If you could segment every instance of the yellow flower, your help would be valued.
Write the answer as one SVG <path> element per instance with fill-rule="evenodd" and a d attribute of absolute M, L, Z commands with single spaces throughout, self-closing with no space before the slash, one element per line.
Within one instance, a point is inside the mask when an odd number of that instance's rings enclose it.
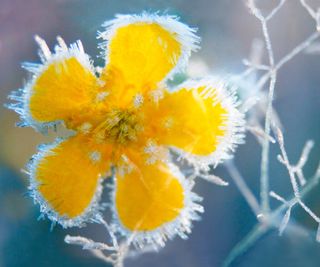
<path fill-rule="evenodd" d="M 156 242 L 160 244 L 177 233 L 182 236 L 191 229 L 191 220 L 198 218 L 197 213 L 203 210 L 197 202 L 201 199 L 191 191 L 194 182 L 187 180 L 170 161 L 170 152 L 175 151 L 199 168 L 218 163 L 228 157 L 229 153 L 242 138 L 243 116 L 237 111 L 234 93 L 227 92 L 224 85 L 211 78 L 187 82 L 172 90 L 167 87 L 165 81 L 184 68 L 192 50 L 196 50 L 199 39 L 190 28 L 180 22 L 174 17 L 143 14 L 139 16 L 120 16 L 104 25 L 107 30 L 98 35 L 105 40 L 101 45 L 106 63 L 103 69 L 95 69 L 89 57 L 84 51 L 80 40 L 68 48 L 60 36 L 53 55 L 42 38 L 35 37 L 41 48 L 40 53 L 43 64 L 39 65 L 29 63 L 24 66 L 34 73 L 33 78 L 19 94 L 12 97 L 22 103 L 14 108 L 20 113 L 24 123 L 42 131 L 61 122 L 74 133 L 71 137 L 57 140 L 54 144 L 43 146 L 30 164 L 31 190 L 34 199 L 49 218 L 65 227 L 79 226 L 88 221 L 95 221 L 101 210 L 99 203 L 102 188 L 101 181 L 114 173 L 113 211 L 123 233 L 135 232 L 136 241 L 142 243 Z"/>

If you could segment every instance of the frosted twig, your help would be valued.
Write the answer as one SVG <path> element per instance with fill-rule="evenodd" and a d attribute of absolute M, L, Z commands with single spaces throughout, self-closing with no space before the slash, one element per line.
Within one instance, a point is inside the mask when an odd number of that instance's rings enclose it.
<path fill-rule="evenodd" d="M 287 0 L 281 0 L 275 8 L 265 17 L 266 21 L 270 20 L 275 14 L 279 11 L 286 1 Z"/>
<path fill-rule="evenodd" d="M 104 225 L 107 231 L 110 236 L 113 246 L 118 249 L 119 248 L 118 241 L 113 230 L 112 230 L 110 225 L 101 217 L 98 218 L 100 222 Z"/>
<path fill-rule="evenodd" d="M 297 46 L 282 58 L 275 66 L 273 70 L 277 71 L 284 65 L 291 60 L 297 55 L 307 48 L 320 36 L 320 32 L 315 32 L 312 34 L 305 40 Z M 258 90 L 262 88 L 270 78 L 271 74 L 271 69 L 270 71 L 263 75 L 258 81 L 256 86 Z"/>
<path fill-rule="evenodd" d="M 270 196 L 279 201 L 287 205 L 288 205 L 288 202 L 282 197 L 273 191 L 272 190 L 269 194 Z"/>
<path fill-rule="evenodd" d="M 304 177 L 302 169 L 306 163 L 307 160 L 309 156 L 309 154 L 311 150 L 314 145 L 314 142 L 311 140 L 309 140 L 305 145 L 300 158 L 298 162 L 295 166 L 292 166 L 292 167 L 298 178 L 299 182 L 302 186 L 305 185 L 306 181 L 306 180 Z"/>
<path fill-rule="evenodd" d="M 281 155 L 278 156 L 279 161 L 284 165 L 285 165 L 287 169 L 289 174 L 290 180 L 294 193 L 294 198 L 292 201 L 288 202 L 278 195 L 276 193 L 270 192 L 270 194 L 288 206 L 287 212 L 286 213 L 280 226 L 279 230 L 280 236 L 285 228 L 289 220 L 291 209 L 295 204 L 300 205 L 319 225 L 320 221 L 320 218 L 302 201 L 301 196 L 296 178 L 297 173 L 302 176 L 299 178 L 304 180 L 300 180 L 300 183 L 307 183 L 303 176 L 302 169 L 302 168 L 306 163 L 309 154 L 313 146 L 313 141 L 308 141 L 304 147 L 300 158 L 297 164 L 293 166 L 290 163 L 285 148 L 283 135 L 279 128 L 277 137 L 281 152 Z M 317 179 L 318 173 L 319 171 L 317 170 L 315 175 Z"/>
<path fill-rule="evenodd" d="M 238 257 L 247 251 L 251 246 L 274 226 L 274 222 L 276 222 L 280 214 L 289 207 L 293 207 L 297 202 L 297 198 L 295 197 L 288 201 L 286 201 L 281 197 L 275 193 L 273 194 L 271 190 L 270 194 L 279 197 L 283 203 L 283 204 L 269 214 L 268 220 L 263 220 L 258 223 L 249 234 L 234 247 L 224 262 L 222 266 L 227 267 Z M 302 198 L 310 192 L 314 188 L 319 184 L 320 180 L 320 163 L 314 175 L 308 181 L 305 187 L 302 188 L 300 196 Z M 317 230 L 317 241 L 320 241 L 320 225 Z"/>
<path fill-rule="evenodd" d="M 247 126 L 246 129 L 250 131 L 259 141 L 261 143 L 262 143 L 261 140 L 262 139 L 266 138 L 270 141 L 268 142 L 274 143 L 276 142 L 274 138 L 272 136 L 268 135 L 266 135 L 264 131 L 261 127 L 257 126 Z"/>
<path fill-rule="evenodd" d="M 85 238 L 85 237 L 78 236 L 74 236 L 66 235 L 65 240 L 66 243 L 70 244 L 79 245 L 83 247 L 83 249 L 94 250 L 101 250 L 112 251 L 116 251 L 116 248 L 111 246 L 106 245 L 108 244 L 98 242 L 94 242 L 93 240 Z"/>
<path fill-rule="evenodd" d="M 200 174 L 200 177 L 210 182 L 220 186 L 228 186 L 229 184 L 229 183 L 225 181 L 221 178 L 217 176 L 211 174 L 203 175 L 205 174 Z"/>
<path fill-rule="evenodd" d="M 191 173 L 193 173 L 187 177 L 189 180 L 193 180 L 198 177 L 199 178 L 201 178 L 207 181 L 215 184 L 221 186 L 228 186 L 229 184 L 228 182 L 217 176 L 209 173 L 209 170 L 201 170 L 195 167 L 194 166 Z"/>
<path fill-rule="evenodd" d="M 301 199 L 306 195 L 315 187 L 319 184 L 320 180 L 320 162 L 314 176 L 309 179 L 307 183 L 302 189 L 300 193 L 300 197 Z M 297 202 L 297 199 L 294 195 L 290 200 L 283 204 L 275 210 L 272 212 L 271 217 L 275 217 L 279 215 L 288 205 L 292 205 Z"/>
<path fill-rule="evenodd" d="M 280 0 L 277 5 L 268 15 L 264 16 L 261 11 L 256 5 L 254 0 L 247 0 L 248 7 L 254 16 L 260 21 L 269 62 L 269 66 L 248 61 L 244 61 L 248 68 L 246 73 L 251 73 L 255 70 L 266 70 L 266 73 L 262 75 L 256 84 L 255 90 L 260 91 L 269 80 L 269 87 L 267 101 L 267 107 L 265 113 L 265 128 L 262 135 L 260 129 L 253 126 L 248 126 L 247 129 L 253 133 L 259 140 L 263 140 L 261 160 L 261 202 L 262 214 L 257 215 L 259 222 L 252 232 L 243 239 L 229 254 L 223 266 L 229 266 L 237 257 L 243 253 L 266 232 L 273 227 L 279 228 L 279 234 L 281 235 L 289 223 L 292 207 L 299 206 L 311 216 L 318 224 L 316 240 L 320 242 L 320 219 L 301 199 L 318 184 L 320 180 L 320 165 L 312 178 L 307 181 L 304 177 L 302 170 L 306 163 L 314 142 L 308 141 L 305 145 L 300 158 L 295 165 L 290 164 L 284 144 L 283 136 L 278 124 L 273 122 L 274 118 L 272 105 L 275 86 L 277 79 L 277 74 L 280 69 L 297 55 L 313 44 L 314 41 L 319 38 L 320 34 L 319 30 L 320 10 L 315 11 L 303 0 L 299 0 L 303 6 L 317 23 L 317 31 L 313 33 L 306 39 L 285 55 L 276 63 L 274 57 L 273 50 L 267 23 L 281 8 L 287 0 Z M 269 192 L 269 177 L 268 173 L 269 167 L 269 148 L 271 140 L 270 132 L 271 129 L 275 132 L 280 148 L 281 153 L 278 157 L 279 161 L 287 168 L 294 195 L 289 201 L 273 191 Z M 245 183 L 238 170 L 239 176 L 231 175 L 233 179 L 236 177 L 240 183 L 244 182 L 241 186 L 237 185 L 245 199 L 249 203 L 247 193 L 243 193 L 243 188 L 247 189 L 252 193 Z M 269 196 L 283 203 L 277 209 L 270 211 L 269 204 Z M 279 216 L 284 213 L 281 222 L 279 222 Z M 254 121 L 254 125 L 259 125 L 259 121 Z M 264 217 L 264 220 L 260 220 L 259 217 Z M 298 181 L 301 186 L 299 189 Z"/>
<path fill-rule="evenodd" d="M 297 55 L 308 47 L 316 39 L 320 36 L 320 33 L 318 32 L 314 32 L 314 33 L 310 35 L 307 39 L 293 49 L 291 52 L 286 55 L 280 60 L 279 61 L 275 67 L 276 72 L 277 71 L 285 64 L 292 59 Z"/>
<path fill-rule="evenodd" d="M 308 140 L 305 145 L 303 149 L 302 153 L 298 162 L 294 167 L 294 169 L 302 169 L 306 163 L 308 159 L 310 152 L 314 145 L 314 142 L 312 140 Z"/>
<path fill-rule="evenodd" d="M 297 202 L 314 220 L 318 223 L 320 223 L 320 219 L 306 204 L 300 199 L 298 199 Z"/>
<path fill-rule="evenodd" d="M 289 162 L 289 160 L 285 149 L 283 135 L 280 129 L 278 129 L 278 133 L 277 137 L 281 152 L 281 155 L 278 156 L 279 161 L 286 166 L 287 169 L 289 173 L 290 180 L 294 193 L 295 197 L 300 198 L 300 194 L 297 181 L 295 175 L 295 173 Z"/>
<path fill-rule="evenodd" d="M 270 80 L 268 97 L 267 102 L 267 107 L 265 119 L 265 136 L 263 140 L 261 162 L 261 189 L 260 193 L 261 197 L 262 213 L 269 213 L 269 196 L 268 198 L 269 190 L 269 176 L 268 172 L 269 158 L 269 140 L 266 136 L 270 136 L 271 125 L 272 111 L 272 105 L 277 73 L 274 69 L 275 62 L 273 50 L 271 41 L 267 25 L 267 21 L 271 19 L 280 9 L 282 7 L 286 0 L 281 0 L 279 4 L 270 12 L 268 16 L 264 17 L 261 12 L 261 10 L 256 7 L 254 0 L 248 0 L 248 6 L 251 11 L 256 18 L 260 21 L 267 52 L 269 60 L 270 68 Z"/>
<path fill-rule="evenodd" d="M 261 165 L 261 190 L 260 195 L 261 193 L 262 208 L 264 213 L 268 213 L 269 211 L 269 200 L 268 196 L 269 188 L 269 172 L 268 168 L 269 162 L 269 148 L 270 144 L 269 139 L 265 137 L 263 140 L 262 150 Z M 272 105 L 275 86 L 276 80 L 276 76 L 277 78 L 276 72 L 272 72 L 269 88 L 268 101 L 266 113 L 265 124 L 265 134 L 266 136 L 270 136 L 271 125 L 272 111 Z"/>
<path fill-rule="evenodd" d="M 315 39 L 319 37 L 319 32 L 312 33 L 312 35 L 286 55 L 276 64 L 275 64 L 271 40 L 269 34 L 267 25 L 267 21 L 271 19 L 279 10 L 283 5 L 285 1 L 280 1 L 278 5 L 270 12 L 268 16 L 264 17 L 261 12 L 261 10 L 256 7 L 254 0 L 248 0 L 248 6 L 251 11 L 256 18 L 260 21 L 267 50 L 269 61 L 270 66 L 270 70 L 265 75 L 261 77 L 257 84 L 258 90 L 270 79 L 268 98 L 266 114 L 265 121 L 265 136 L 263 140 L 261 166 L 261 195 L 262 207 L 264 212 L 268 212 L 269 208 L 269 202 L 268 198 L 269 186 L 268 167 L 269 161 L 269 145 L 270 140 L 269 140 L 272 116 L 271 117 L 272 109 L 272 104 L 275 86 L 277 75 L 277 71 L 286 63 L 302 51 L 312 43 Z M 298 176 L 301 184 L 305 183 L 302 176 L 301 177 L 300 172 Z"/>

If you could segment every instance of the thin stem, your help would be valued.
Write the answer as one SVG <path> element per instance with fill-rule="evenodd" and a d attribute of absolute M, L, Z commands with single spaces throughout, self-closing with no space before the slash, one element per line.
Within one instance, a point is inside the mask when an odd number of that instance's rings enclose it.
<path fill-rule="evenodd" d="M 316 12 L 304 1 L 306 0 L 300 0 L 301 5 L 304 7 L 312 18 L 316 19 Z"/>
<path fill-rule="evenodd" d="M 290 207 L 293 207 L 298 201 L 296 197 L 293 197 L 291 200 L 287 201 L 280 206 L 269 215 L 268 220 L 260 221 L 249 234 L 238 243 L 232 250 L 227 257 L 222 266 L 223 267 L 227 267 L 231 265 L 234 261 L 237 258 L 243 254 L 251 247 L 265 234 L 275 226 L 274 223 L 282 212 Z M 300 197 L 302 198 L 310 192 L 314 188 L 319 184 L 320 180 L 320 163 L 316 172 L 306 185 L 301 191 Z"/>
<path fill-rule="evenodd" d="M 306 205 L 301 199 L 297 199 L 299 200 L 297 201 L 302 208 L 318 223 L 320 223 L 320 218 L 307 206 Z"/>
<path fill-rule="evenodd" d="M 296 198 L 300 198 L 300 194 L 298 184 L 295 175 L 294 171 L 289 162 L 289 160 L 285 149 L 283 135 L 280 129 L 277 129 L 277 137 L 281 152 L 281 156 L 279 157 L 278 158 L 283 165 L 287 168 L 289 174 L 290 180 L 294 194 Z"/>
<path fill-rule="evenodd" d="M 294 168 L 297 169 L 302 169 L 306 163 L 306 162 L 308 158 L 312 148 L 313 148 L 314 144 L 315 143 L 311 140 L 308 140 L 305 145 L 301 154 L 300 158 L 298 162 Z"/>
<path fill-rule="evenodd" d="M 314 33 L 307 38 L 307 39 L 298 45 L 286 55 L 275 65 L 274 70 L 277 71 L 285 64 L 288 62 L 301 52 L 312 44 L 320 35 L 320 33 L 318 32 L 314 32 Z M 266 72 L 259 80 L 257 83 L 257 90 L 261 89 L 266 83 L 270 78 L 272 73 L 272 70 Z"/>
<path fill-rule="evenodd" d="M 112 243 L 114 247 L 119 248 L 118 241 L 112 229 L 111 230 L 111 226 L 101 217 L 102 218 L 99 218 L 101 222 L 105 227 L 111 239 Z"/>
<path fill-rule="evenodd" d="M 320 163 L 315 174 L 314 175 L 302 189 L 300 193 L 300 197 L 301 199 L 305 196 L 314 188 L 319 184 L 320 180 Z M 294 195 L 290 200 L 280 206 L 275 210 L 271 213 L 270 217 L 271 219 L 276 217 L 281 213 L 289 206 L 291 206 L 297 203 L 297 199 Z"/>
<path fill-rule="evenodd" d="M 260 193 L 261 195 L 262 207 L 263 213 L 268 213 L 270 209 L 269 202 L 269 158 L 270 142 L 268 138 L 264 138 L 263 141 L 262 149 L 261 164 L 261 189 Z M 272 109 L 272 105 L 273 99 L 276 80 L 277 74 L 276 76 L 276 72 L 272 72 L 269 88 L 268 101 L 266 113 L 265 123 L 265 127 L 264 131 L 266 136 L 270 136 L 271 127 Z"/>
<path fill-rule="evenodd" d="M 286 1 L 287 0 L 281 0 L 277 6 L 270 12 L 268 16 L 265 17 L 266 22 L 267 21 L 271 19 L 281 8 Z"/>
<path fill-rule="evenodd" d="M 82 246 L 84 249 L 97 250 L 115 251 L 117 250 L 116 248 L 108 245 L 104 243 L 99 242 L 95 242 L 92 240 L 84 237 L 78 236 L 74 236 L 66 235 L 65 237 L 65 241 L 67 244 L 71 244 L 78 245 Z"/>
<path fill-rule="evenodd" d="M 244 179 L 236 167 L 233 161 L 231 160 L 230 160 L 225 163 L 225 166 L 231 177 L 239 190 L 251 209 L 257 217 L 261 212 L 259 204 L 256 198 L 252 192 L 249 188 Z"/>
<path fill-rule="evenodd" d="M 268 97 L 267 102 L 267 107 L 265 119 L 265 127 L 264 131 L 266 136 L 270 135 L 271 128 L 272 108 L 273 98 L 275 86 L 276 81 L 277 73 L 274 69 L 275 62 L 271 39 L 270 36 L 267 25 L 267 19 L 270 19 L 281 7 L 285 1 L 281 1 L 279 5 L 273 10 L 267 18 L 263 17 L 260 10 L 255 6 L 254 0 L 249 0 L 248 4 L 255 17 L 260 21 L 261 25 L 267 52 L 269 61 L 270 69 L 270 81 Z M 269 201 L 269 176 L 268 172 L 269 158 L 269 145 L 270 147 L 269 139 L 265 137 L 263 140 L 262 148 L 261 165 L 261 175 L 260 194 L 261 198 L 262 212 L 266 214 L 269 213 L 270 208 Z"/>
<path fill-rule="evenodd" d="M 274 67 L 274 57 L 273 52 L 272 45 L 268 29 L 267 25 L 267 21 L 264 19 L 260 19 L 262 27 L 263 34 L 265 41 L 266 46 L 269 60 L 269 62 L 271 69 Z"/>
<path fill-rule="evenodd" d="M 275 70 L 278 70 L 285 64 L 301 52 L 309 46 L 310 46 L 311 43 L 320 36 L 320 33 L 317 31 L 310 35 L 305 41 L 301 43 L 297 46 L 289 53 L 280 60 L 275 67 Z"/>
<path fill-rule="evenodd" d="M 270 225 L 269 225 L 258 223 L 251 232 L 234 247 L 231 251 L 222 265 L 222 267 L 227 267 L 231 265 L 234 261 L 238 257 L 243 254 L 265 234 L 271 229 Z"/>

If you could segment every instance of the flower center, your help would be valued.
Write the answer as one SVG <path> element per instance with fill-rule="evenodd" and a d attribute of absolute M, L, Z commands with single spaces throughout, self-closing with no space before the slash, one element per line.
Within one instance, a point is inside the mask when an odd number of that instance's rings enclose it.
<path fill-rule="evenodd" d="M 106 114 L 106 118 L 95 130 L 95 136 L 98 141 L 102 142 L 106 140 L 109 140 L 115 143 L 120 144 L 127 144 L 128 142 L 137 140 L 138 131 L 139 133 L 143 127 L 138 122 L 138 118 L 137 114 L 131 111 L 123 109 L 114 109 Z"/>

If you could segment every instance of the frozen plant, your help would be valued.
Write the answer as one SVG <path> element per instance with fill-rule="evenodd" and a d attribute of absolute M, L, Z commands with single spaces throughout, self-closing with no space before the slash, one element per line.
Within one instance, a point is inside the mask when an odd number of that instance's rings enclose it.
<path fill-rule="evenodd" d="M 80 41 L 68 47 L 61 37 L 57 38 L 58 44 L 52 52 L 42 38 L 35 37 L 40 49 L 41 64 L 26 63 L 22 65 L 33 74 L 31 81 L 23 88 L 10 97 L 18 102 L 9 106 L 21 115 L 21 126 L 30 126 L 43 133 L 52 128 L 56 129 L 61 123 L 73 133 L 58 139 L 52 144 L 41 146 L 29 165 L 31 195 L 45 216 L 64 227 L 82 227 L 89 223 L 97 223 L 104 226 L 106 233 L 105 242 L 98 242 L 82 236 L 65 236 L 65 243 L 79 245 L 100 259 L 117 267 L 123 266 L 126 258 L 157 250 L 165 245 L 166 241 L 177 236 L 188 238 L 194 220 L 204 211 L 200 203 L 201 197 L 192 191 L 197 178 L 201 178 L 224 187 L 229 183 L 212 174 L 211 170 L 222 162 L 236 185 L 257 218 L 257 225 L 230 253 L 223 265 L 228 266 L 258 240 L 266 232 L 276 227 L 282 235 L 290 221 L 292 208 L 299 207 L 320 225 L 320 218 L 303 199 L 320 181 L 320 165 L 312 178 L 306 178 L 303 170 L 314 142 L 307 142 L 296 165 L 290 162 L 285 147 L 281 121 L 273 105 L 274 92 L 276 88 L 278 71 L 301 52 L 319 53 L 320 19 L 320 10 L 314 10 L 305 0 L 297 0 L 315 23 L 314 33 L 279 60 L 275 60 L 272 39 L 269 33 L 269 23 L 286 4 L 287 0 L 281 0 L 267 15 L 258 7 L 255 0 L 247 0 L 247 7 L 261 25 L 263 40 L 254 40 L 250 57 L 244 61 L 246 69 L 226 83 L 211 77 L 188 81 L 170 89 L 166 81 L 186 67 L 190 54 L 198 48 L 199 39 L 195 34 L 195 30 L 179 22 L 176 17 L 148 14 L 119 16 L 103 25 L 104 31 L 100 33 L 102 54 L 106 64 L 103 68 L 94 66 L 90 57 L 86 54 Z M 238 144 L 242 143 L 244 127 L 255 136 L 262 148 L 260 199 L 256 198 L 230 157 Z M 293 191 L 293 197 L 285 197 L 270 189 L 270 144 L 279 145 L 278 161 L 288 170 L 288 179 Z M 100 198 L 108 177 L 112 179 L 110 203 L 103 205 Z M 185 161 L 189 168 L 179 168 L 172 159 L 176 156 Z M 234 87 L 241 87 L 242 106 L 237 100 Z M 269 206 L 271 197 L 281 203 L 274 211 Z M 112 220 L 106 220 L 102 213 L 106 207 L 112 215 Z M 264 47 L 268 58 L 267 64 L 262 62 Z M 320 242 L 320 231 L 318 226 L 316 240 Z M 246 124 L 242 113 L 246 113 Z"/>
<path fill-rule="evenodd" d="M 245 59 L 244 63 L 247 67 L 242 73 L 233 77 L 232 81 L 243 88 L 242 93 L 244 100 L 242 110 L 247 112 L 247 130 L 255 136 L 262 148 L 260 174 L 260 200 L 257 199 L 246 183 L 239 170 L 232 161 L 225 162 L 225 166 L 234 182 L 257 218 L 257 224 L 249 234 L 232 249 L 222 266 L 228 267 L 239 256 L 247 250 L 264 234 L 271 229 L 278 228 L 281 236 L 290 221 L 291 211 L 294 207 L 301 207 L 319 226 L 320 219 L 302 199 L 320 182 L 320 164 L 313 176 L 307 180 L 303 172 L 303 168 L 307 162 L 310 151 L 314 144 L 313 140 L 307 141 L 300 158 L 295 165 L 290 162 L 286 151 L 281 122 L 273 106 L 274 91 L 276 87 L 278 71 L 297 55 L 303 52 L 315 53 L 319 51 L 318 41 L 320 34 L 320 6 L 316 11 L 304 0 L 297 0 L 300 4 L 315 22 L 315 31 L 307 38 L 290 51 L 279 60 L 275 60 L 272 40 L 269 31 L 269 23 L 274 17 L 286 4 L 287 0 L 280 0 L 277 4 L 268 14 L 264 14 L 255 0 L 247 0 L 247 6 L 252 15 L 260 22 L 264 42 L 257 40 L 253 43 L 250 59 Z M 289 182 L 292 188 L 293 196 L 287 199 L 270 189 L 270 182 L 269 157 L 270 144 L 278 143 L 280 153 L 278 157 L 279 162 L 284 165 L 288 172 Z M 270 197 L 280 201 L 280 206 L 273 210 L 269 208 Z M 265 65 L 262 61 L 263 46 L 266 50 L 268 61 Z M 317 234 L 315 239 L 320 243 L 320 227 L 318 226 Z M 265 120 L 264 129 L 260 123 Z"/>
<path fill-rule="evenodd" d="M 99 35 L 105 67 L 95 68 L 91 59 L 86 53 L 80 40 L 68 47 L 61 37 L 56 38 L 58 43 L 52 52 L 44 40 L 36 36 L 40 49 L 41 64 L 25 63 L 24 67 L 32 73 L 32 78 L 25 87 L 11 95 L 11 99 L 17 102 L 8 106 L 20 114 L 23 126 L 30 126 L 44 134 L 49 128 L 59 129 L 60 124 L 69 130 L 70 135 L 61 137 L 51 144 L 39 146 L 39 151 L 29 163 L 27 172 L 30 177 L 30 194 L 39 206 L 43 216 L 64 227 L 84 227 L 88 222 L 105 225 L 107 242 L 101 243 L 80 236 L 66 236 L 65 243 L 80 245 L 101 259 L 118 267 L 122 266 L 125 258 L 165 246 L 167 241 L 177 236 L 186 239 L 191 231 L 193 221 L 198 220 L 203 209 L 200 204 L 201 198 L 193 190 L 196 176 L 222 186 L 228 185 L 225 181 L 209 173 L 210 168 L 231 157 L 237 145 L 243 142 L 244 116 L 239 110 L 236 92 L 228 89 L 224 82 L 209 76 L 199 79 L 191 79 L 170 89 L 166 82 L 175 74 L 185 69 L 191 52 L 198 48 L 199 37 L 195 36 L 195 30 L 180 22 L 176 17 L 144 13 L 140 15 L 120 15 L 103 25 L 104 29 Z M 105 178 L 112 180 L 108 205 L 101 204 L 101 194 L 108 183 Z M 186 173 L 174 163 L 174 155 L 186 161 L 191 172 Z M 106 206 L 113 217 L 107 222 L 103 217 Z"/>

